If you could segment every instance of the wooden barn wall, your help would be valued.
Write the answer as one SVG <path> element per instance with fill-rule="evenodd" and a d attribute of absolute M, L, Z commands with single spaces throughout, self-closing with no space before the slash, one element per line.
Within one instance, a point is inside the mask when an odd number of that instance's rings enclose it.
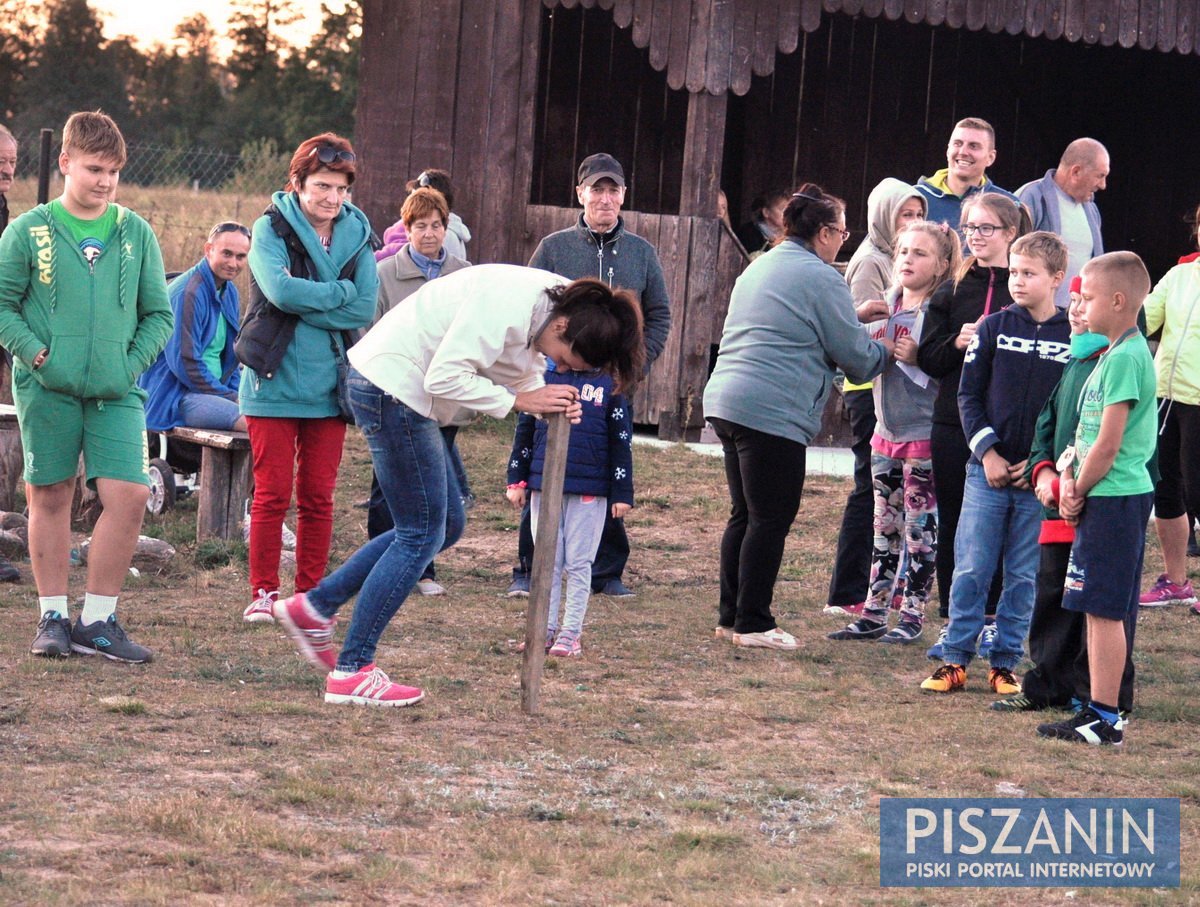
<path fill-rule="evenodd" d="M 1107 248 L 1138 251 L 1156 278 L 1192 245 L 1185 220 L 1200 200 L 1200 189 L 1190 177 L 1200 166 L 1200 144 L 1193 117 L 1181 113 L 1200 109 L 1200 61 L 1193 57 L 942 28 L 837 14 L 824 16 L 818 30 L 802 36 L 795 54 L 778 57 L 772 76 L 755 77 L 746 96 L 729 98 L 722 179 L 736 219 L 759 189 L 812 180 L 848 200 L 848 225 L 854 234 L 844 249 L 848 256 L 866 232 L 866 195 L 886 175 L 914 181 L 945 166 L 945 146 L 955 120 L 978 115 L 996 127 L 998 155 L 989 173 L 998 184 L 1012 190 L 1052 169 L 1068 141 L 1088 134 L 1110 149 L 1113 164 L 1107 191 L 1098 194 Z"/>
<path fill-rule="evenodd" d="M 687 126 L 688 92 L 668 89 L 665 73 L 652 69 L 646 51 L 634 47 L 628 32 L 617 28 L 610 13 L 600 10 L 557 8 L 542 13 L 532 179 L 530 202 L 539 205 L 575 206 L 576 164 L 589 154 L 602 151 L 613 154 L 622 164 L 627 177 L 626 209 L 655 213 L 679 212 L 684 148 L 680 140 Z"/>
<path fill-rule="evenodd" d="M 533 96 L 536 87 L 541 7 L 535 0 L 494 0 L 484 3 L 462 0 L 363 0 L 364 24 L 357 136 L 364 164 L 354 197 L 379 231 L 397 219 L 405 182 L 427 167 L 443 168 L 452 173 L 457 193 L 455 208 L 474 234 L 469 250 L 473 261 L 517 261 L 524 239 L 519 228 L 531 173 Z"/>

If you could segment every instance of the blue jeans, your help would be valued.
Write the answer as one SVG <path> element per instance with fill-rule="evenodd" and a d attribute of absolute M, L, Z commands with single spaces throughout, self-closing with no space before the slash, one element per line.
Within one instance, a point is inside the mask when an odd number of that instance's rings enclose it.
<path fill-rule="evenodd" d="M 423 571 L 438 552 L 456 543 L 464 530 L 465 518 L 453 458 L 436 422 L 421 415 L 379 389 L 353 369 L 348 376 L 349 395 L 357 423 L 367 440 L 376 474 L 396 527 L 370 540 L 308 594 L 310 602 L 323 616 L 330 617 L 357 592 L 358 596 L 337 666 L 338 670 L 355 671 L 373 663 L 379 637 L 412 590 Z"/>
<path fill-rule="evenodd" d="M 1035 585 L 1039 554 L 1038 540 L 1042 509 L 1032 491 L 1008 487 L 997 489 L 988 486 L 983 467 L 974 461 L 967 466 L 963 503 L 955 544 L 955 565 L 950 596 L 950 623 L 944 649 L 944 662 L 967 666 L 975 653 L 976 640 L 983 626 L 987 594 L 1002 551 L 1004 559 L 1004 582 L 996 613 L 997 636 L 990 658 L 992 667 L 1014 669 L 1023 657 L 1023 645 L 1029 626 L 1035 598 Z"/>
<path fill-rule="evenodd" d="M 183 426 L 226 431 L 231 429 L 240 415 L 238 402 L 212 394 L 185 392 L 180 399 L 179 412 Z"/>

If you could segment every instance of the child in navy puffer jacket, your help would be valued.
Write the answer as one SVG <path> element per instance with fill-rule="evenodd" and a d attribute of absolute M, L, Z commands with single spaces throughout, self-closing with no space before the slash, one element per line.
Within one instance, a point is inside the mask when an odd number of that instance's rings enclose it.
<path fill-rule="evenodd" d="M 578 389 L 583 409 L 582 421 L 571 428 L 560 525 L 552 582 L 546 645 L 549 655 L 572 656 L 581 654 L 580 640 L 591 587 L 591 570 L 609 508 L 615 520 L 624 517 L 633 506 L 632 460 L 632 423 L 629 408 L 623 397 L 615 391 L 612 376 L 602 372 L 557 371 L 552 368 L 546 372 L 546 384 L 570 384 Z M 518 420 L 508 471 L 507 498 L 518 508 L 524 507 L 527 490 L 533 493 L 530 501 L 534 535 L 536 539 L 542 473 L 546 455 L 547 422 L 523 413 Z M 560 628 L 559 613 L 564 572 L 567 580 L 566 604 Z"/>

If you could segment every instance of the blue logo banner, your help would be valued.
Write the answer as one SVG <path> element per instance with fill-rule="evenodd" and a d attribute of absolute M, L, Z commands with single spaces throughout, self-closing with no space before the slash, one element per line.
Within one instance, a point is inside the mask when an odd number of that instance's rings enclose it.
<path fill-rule="evenodd" d="M 1180 887 L 1180 804 L 1176 798 L 885 798 L 880 801 L 880 886 L 933 887 Z"/>

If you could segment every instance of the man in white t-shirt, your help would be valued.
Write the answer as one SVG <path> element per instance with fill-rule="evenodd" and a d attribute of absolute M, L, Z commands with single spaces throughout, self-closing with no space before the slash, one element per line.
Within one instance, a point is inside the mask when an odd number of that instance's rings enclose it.
<path fill-rule="evenodd" d="M 1066 275 L 1056 294 L 1056 304 L 1065 308 L 1068 302 L 1068 289 L 1071 281 L 1088 261 L 1104 252 L 1099 211 L 1094 202 L 1094 193 L 1105 189 L 1110 163 L 1108 152 L 1100 142 L 1090 138 L 1079 138 L 1070 143 L 1064 152 L 1056 169 L 1048 171 L 1043 178 L 1026 184 L 1017 190 L 1017 197 L 1030 208 L 1034 229 L 1056 233 L 1068 247 L 1068 265 Z"/>

